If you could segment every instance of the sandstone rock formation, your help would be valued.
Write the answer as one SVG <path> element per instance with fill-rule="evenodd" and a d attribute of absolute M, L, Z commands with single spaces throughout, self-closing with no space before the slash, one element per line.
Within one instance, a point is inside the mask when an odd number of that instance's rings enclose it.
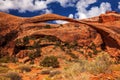
<path fill-rule="evenodd" d="M 102 50 L 106 50 L 113 56 L 119 58 L 120 56 L 120 14 L 116 13 L 110 13 L 101 15 L 96 18 L 99 20 L 91 22 L 93 21 L 92 20 L 88 21 L 82 20 L 77 20 L 54 14 L 44 14 L 42 15 L 29 18 L 27 18 L 19 17 L 4 13 L 0 12 L 0 46 L 1 52 L 3 52 L 6 54 L 10 53 L 8 54 L 13 55 L 15 52 L 15 41 L 18 39 L 24 38 L 26 36 L 33 36 L 37 37 L 42 36 L 50 36 L 54 37 L 59 40 L 63 42 L 70 43 L 76 42 L 79 46 L 88 46 L 92 43 L 93 43 L 98 47 L 102 48 Z M 50 21 L 52 20 L 62 20 L 67 21 L 70 23 L 62 24 L 50 24 L 45 21 Z"/>

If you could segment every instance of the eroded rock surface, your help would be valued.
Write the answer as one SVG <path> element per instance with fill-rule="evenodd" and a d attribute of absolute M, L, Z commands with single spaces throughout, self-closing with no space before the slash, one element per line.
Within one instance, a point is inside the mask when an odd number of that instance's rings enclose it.
<path fill-rule="evenodd" d="M 15 55 L 17 54 L 15 51 L 15 41 L 18 39 L 24 38 L 26 36 L 36 36 L 38 37 L 42 35 L 47 36 L 51 36 L 55 37 L 59 40 L 66 43 L 72 43 L 76 42 L 79 46 L 88 46 L 92 43 L 93 43 L 98 47 L 99 47 L 103 50 L 107 50 L 112 56 L 117 57 L 115 56 L 120 57 L 120 14 L 116 13 L 111 13 L 103 14 L 99 16 L 96 18 L 94 19 L 99 19 L 94 21 L 91 17 L 90 22 L 88 19 L 87 21 L 83 20 L 76 20 L 62 16 L 54 14 L 46 14 L 30 18 L 27 18 L 19 17 L 4 13 L 0 12 L 0 47 L 1 51 L 7 54 L 13 55 L 14 53 Z M 50 21 L 52 20 L 62 20 L 67 21 L 70 23 L 62 24 L 49 24 L 45 21 Z M 93 20 L 93 22 L 91 21 Z"/>

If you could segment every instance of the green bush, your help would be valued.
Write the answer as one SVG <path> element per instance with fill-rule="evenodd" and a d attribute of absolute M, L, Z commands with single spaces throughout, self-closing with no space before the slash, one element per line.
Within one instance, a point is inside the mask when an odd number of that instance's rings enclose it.
<path fill-rule="evenodd" d="M 78 55 L 77 57 L 75 54 L 70 51 L 72 50 L 68 50 L 65 52 L 73 58 L 76 59 L 78 59 Z"/>
<path fill-rule="evenodd" d="M 31 53 L 27 56 L 29 56 L 30 60 L 32 60 L 40 56 L 42 55 L 40 55 L 41 51 L 40 49 L 35 49 L 37 50 L 33 53 Z"/>
<path fill-rule="evenodd" d="M 9 62 L 9 57 L 7 56 L 2 57 L 0 58 L 0 62 L 5 63 Z"/>
<path fill-rule="evenodd" d="M 52 27 L 50 25 L 46 25 L 46 26 L 43 27 L 49 29 Z"/>
<path fill-rule="evenodd" d="M 24 46 L 28 44 L 29 44 L 30 37 L 26 36 L 22 39 L 17 39 L 15 42 L 16 46 Z"/>
<path fill-rule="evenodd" d="M 20 72 L 30 72 L 31 70 L 32 69 L 28 66 L 22 66 L 18 68 L 22 71 Z"/>
<path fill-rule="evenodd" d="M 63 26 L 63 24 L 60 24 L 60 26 Z"/>
<path fill-rule="evenodd" d="M 57 59 L 57 57 L 53 56 L 47 56 L 47 58 L 46 56 L 42 62 L 40 62 L 41 67 L 42 66 L 47 67 L 51 67 L 55 68 L 59 67 L 59 63 Z"/>
<path fill-rule="evenodd" d="M 29 37 L 27 36 L 26 35 L 23 39 L 23 41 L 25 45 L 29 43 Z"/>
<path fill-rule="evenodd" d="M 17 62 L 17 58 L 8 56 L 4 56 L 0 58 L 0 62 L 5 63 L 13 62 L 13 63 Z"/>
<path fill-rule="evenodd" d="M 21 39 L 17 39 L 15 42 L 16 46 L 23 45 L 23 41 L 22 43 Z"/>
<path fill-rule="evenodd" d="M 0 73 L 7 73 L 9 70 L 9 68 L 0 66 Z"/>
<path fill-rule="evenodd" d="M 10 80 L 10 78 L 4 76 L 0 76 L 0 80 Z"/>
<path fill-rule="evenodd" d="M 22 78 L 18 73 L 14 72 L 10 72 L 6 74 L 6 77 L 10 78 L 10 80 L 22 80 Z"/>
<path fill-rule="evenodd" d="M 30 64 L 34 64 L 34 60 L 32 60 L 31 59 Z"/>

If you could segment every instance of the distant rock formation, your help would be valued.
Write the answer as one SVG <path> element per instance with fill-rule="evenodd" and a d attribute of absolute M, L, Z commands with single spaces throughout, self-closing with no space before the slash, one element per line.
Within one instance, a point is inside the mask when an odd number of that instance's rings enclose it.
<path fill-rule="evenodd" d="M 3 52 L 7 54 L 13 55 L 15 50 L 15 41 L 18 39 L 23 38 L 26 36 L 39 36 L 44 35 L 51 36 L 55 37 L 63 42 L 70 43 L 76 42 L 79 46 L 88 46 L 92 43 L 93 43 L 97 46 L 103 49 L 103 50 L 107 50 L 112 56 L 117 57 L 115 56 L 120 57 L 120 14 L 116 13 L 111 13 L 103 14 L 97 17 L 98 21 L 97 21 L 91 18 L 89 23 L 88 19 L 87 21 L 83 20 L 77 20 L 54 14 L 44 14 L 42 15 L 29 18 L 27 18 L 19 17 L 4 13 L 0 12 L 0 47 L 1 51 L 5 51 Z M 49 24 L 45 21 L 50 21 L 52 20 L 62 20 L 67 21 L 70 23 L 62 24 Z M 93 20 L 93 22 L 91 21 Z"/>
<path fill-rule="evenodd" d="M 115 12 L 108 12 L 105 14 L 101 14 L 99 17 L 99 22 L 103 22 L 103 23 L 107 22 L 118 21 L 120 20 L 120 15 L 119 15 Z"/>

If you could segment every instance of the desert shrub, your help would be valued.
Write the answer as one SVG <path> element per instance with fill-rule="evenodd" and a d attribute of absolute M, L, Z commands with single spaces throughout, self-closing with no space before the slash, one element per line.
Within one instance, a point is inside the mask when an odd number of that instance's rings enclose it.
<path fill-rule="evenodd" d="M 42 55 L 40 55 L 41 51 L 40 49 L 36 49 L 36 51 L 32 53 L 31 53 L 28 55 L 30 59 L 31 60 L 32 60 L 40 56 Z"/>
<path fill-rule="evenodd" d="M 10 57 L 6 56 L 0 58 L 0 62 L 5 63 L 9 62 Z"/>
<path fill-rule="evenodd" d="M 93 56 L 94 55 L 90 52 L 88 52 L 88 55 L 91 59 Z"/>
<path fill-rule="evenodd" d="M 59 74 L 61 74 L 61 72 L 59 71 L 51 71 L 49 75 L 49 77 L 51 77 L 55 76 Z"/>
<path fill-rule="evenodd" d="M 31 67 L 27 66 L 20 66 L 19 68 L 21 72 L 30 72 L 31 71 Z"/>
<path fill-rule="evenodd" d="M 45 75 L 44 74 L 46 75 L 47 74 L 50 76 L 48 77 L 52 77 L 56 75 L 61 74 L 61 72 L 57 70 L 54 71 L 50 69 L 45 69 L 47 70 L 43 70 L 42 69 L 41 74 Z"/>
<path fill-rule="evenodd" d="M 43 79 L 46 80 L 56 80 L 49 77 L 47 77 Z"/>
<path fill-rule="evenodd" d="M 10 78 L 4 76 L 0 76 L 0 80 L 10 80 Z"/>
<path fill-rule="evenodd" d="M 89 76 L 85 75 L 87 74 L 83 74 L 85 76 L 82 76 L 82 72 L 83 73 L 89 73 L 94 75 L 102 73 L 104 73 L 109 70 L 110 72 L 111 68 L 110 70 L 109 67 L 111 64 L 112 66 L 111 59 L 108 53 L 104 52 L 100 52 L 102 53 L 98 53 L 98 54 L 94 60 L 92 61 L 91 61 L 84 59 L 76 60 L 71 62 L 67 62 L 70 64 L 66 67 L 65 68 L 63 72 L 62 76 L 64 76 L 65 80 L 80 80 L 80 78 L 77 77 L 79 76 L 80 77 L 81 74 L 82 78 L 81 76 L 82 80 L 87 80 L 88 79 L 89 80 Z"/>
<path fill-rule="evenodd" d="M 31 59 L 30 64 L 34 64 L 34 60 L 32 60 Z"/>
<path fill-rule="evenodd" d="M 10 72 L 6 74 L 6 77 L 10 78 L 10 80 L 22 80 L 22 78 L 18 73 L 14 72 Z"/>
<path fill-rule="evenodd" d="M 116 64 L 120 64 L 120 58 L 118 57 L 115 62 Z"/>
<path fill-rule="evenodd" d="M 99 51 L 95 48 L 97 48 L 95 44 L 94 43 L 90 43 L 92 44 L 87 48 L 90 48 L 93 52 L 94 55 L 98 55 L 96 54 L 102 51 Z"/>
<path fill-rule="evenodd" d="M 83 80 L 90 80 L 90 75 L 89 75 L 86 73 L 82 73 L 80 79 Z"/>
<path fill-rule="evenodd" d="M 0 66 L 0 73 L 7 73 L 9 70 L 9 68 Z"/>
<path fill-rule="evenodd" d="M 60 24 L 60 26 L 63 26 L 63 24 Z"/>
<path fill-rule="evenodd" d="M 30 37 L 26 36 L 22 39 L 17 39 L 15 42 L 16 46 L 24 46 L 28 44 L 29 44 Z"/>
<path fill-rule="evenodd" d="M 38 47 L 38 50 L 37 48 L 34 56 L 37 57 L 42 56 L 40 55 L 41 51 Z"/>
<path fill-rule="evenodd" d="M 2 49 L 0 46 L 0 58 L 4 57 L 5 56 L 7 52 L 6 52 L 3 50 Z"/>
<path fill-rule="evenodd" d="M 44 61 L 40 62 L 40 65 L 46 67 L 53 67 L 54 68 L 59 67 L 59 63 L 57 59 L 57 57 L 53 56 L 47 56 L 42 60 Z"/>
<path fill-rule="evenodd" d="M 72 50 L 68 50 L 65 52 L 73 58 L 76 59 L 78 59 L 78 55 L 77 57 L 75 54 L 70 51 Z"/>
<path fill-rule="evenodd" d="M 51 70 L 49 69 L 45 70 L 43 70 L 42 69 L 41 74 L 50 74 Z"/>
<path fill-rule="evenodd" d="M 112 71 L 120 71 L 120 65 L 111 65 L 110 68 Z"/>
<path fill-rule="evenodd" d="M 99 55 L 94 59 L 96 60 L 92 61 L 93 62 L 89 64 L 91 68 L 89 69 L 88 70 L 92 73 L 98 74 L 99 73 L 103 73 L 108 69 L 111 64 L 112 66 L 112 62 L 109 54 L 105 52 L 103 52 L 99 53 Z"/>
<path fill-rule="evenodd" d="M 46 25 L 46 26 L 43 27 L 49 29 L 52 27 L 50 25 Z"/>
<path fill-rule="evenodd" d="M 67 42 L 62 44 L 62 46 L 70 50 L 70 49 L 74 49 L 75 50 L 78 46 L 78 44 L 75 40 L 74 42 L 68 43 Z"/>
<path fill-rule="evenodd" d="M 76 49 L 74 48 L 78 46 L 77 43 L 78 42 L 68 43 L 64 43 L 60 41 L 56 41 L 55 47 L 59 47 L 61 50 L 67 52 L 65 53 L 71 56 L 71 57 L 75 59 L 78 58 L 74 53 L 72 53 L 71 49 Z"/>
<path fill-rule="evenodd" d="M 8 56 L 4 56 L 0 58 L 0 62 L 4 63 L 13 62 L 13 63 L 17 62 L 17 58 Z"/>
<path fill-rule="evenodd" d="M 32 45 L 31 49 L 35 49 L 37 51 L 33 51 L 35 52 L 29 54 L 28 57 L 29 55 L 30 60 L 32 60 L 40 56 L 41 56 L 41 51 L 39 43 L 40 43 L 40 40 L 36 41 L 35 40 L 33 47 Z"/>
<path fill-rule="evenodd" d="M 64 68 L 63 75 L 65 77 L 62 77 L 66 80 L 78 80 L 80 79 L 76 79 L 78 74 L 82 73 L 84 70 L 83 66 L 82 68 L 81 65 L 79 63 L 73 62 L 71 63 L 70 61 L 69 66 L 69 67 Z M 83 62 L 82 60 L 83 64 L 87 62 Z M 81 64 L 82 64 L 82 63 L 81 62 Z"/>
<path fill-rule="evenodd" d="M 39 42 L 40 43 L 41 42 L 40 39 L 38 41 L 34 41 L 34 43 L 32 47 L 35 48 L 40 48 Z"/>
<path fill-rule="evenodd" d="M 17 39 L 15 42 L 16 46 L 22 45 L 22 43 L 21 39 Z"/>
<path fill-rule="evenodd" d="M 33 60 L 35 57 L 34 58 L 34 53 L 31 53 L 27 56 L 31 59 L 29 60 Z"/>
<path fill-rule="evenodd" d="M 95 74 L 104 73 L 112 63 L 111 64 L 111 59 L 109 54 L 105 52 L 100 52 L 102 53 L 98 53 L 97 57 L 92 61 L 91 62 L 87 60 L 86 61 L 85 63 L 81 65 L 85 70 L 93 74 Z"/>
<path fill-rule="evenodd" d="M 24 45 L 28 44 L 29 42 L 29 37 L 27 36 L 26 35 L 23 39 Z"/>
<path fill-rule="evenodd" d="M 55 47 L 56 45 L 56 47 L 61 46 L 61 42 L 60 41 L 56 41 Z"/>

